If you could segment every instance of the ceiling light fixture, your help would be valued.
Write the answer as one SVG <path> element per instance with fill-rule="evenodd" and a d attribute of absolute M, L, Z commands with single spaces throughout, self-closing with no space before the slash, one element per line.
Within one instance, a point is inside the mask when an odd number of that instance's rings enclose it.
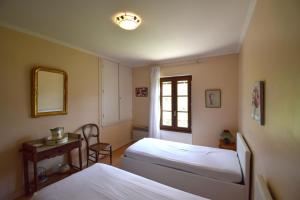
<path fill-rule="evenodd" d="M 137 28 L 141 23 L 141 18 L 137 15 L 133 13 L 125 12 L 124 13 L 120 13 L 114 16 L 114 22 L 122 28 L 126 30 L 133 30 Z"/>

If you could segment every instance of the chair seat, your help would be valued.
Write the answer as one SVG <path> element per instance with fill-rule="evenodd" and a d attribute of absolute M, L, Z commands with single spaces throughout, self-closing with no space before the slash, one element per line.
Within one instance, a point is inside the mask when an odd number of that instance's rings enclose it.
<path fill-rule="evenodd" d="M 90 146 L 89 147 L 90 150 L 98 152 L 103 151 L 110 151 L 111 144 L 107 143 L 98 143 L 94 144 Z"/>

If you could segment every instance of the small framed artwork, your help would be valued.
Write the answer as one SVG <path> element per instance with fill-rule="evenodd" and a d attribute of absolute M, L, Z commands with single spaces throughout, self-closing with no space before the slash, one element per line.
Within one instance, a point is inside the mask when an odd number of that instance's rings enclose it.
<path fill-rule="evenodd" d="M 221 90 L 219 89 L 208 89 L 206 90 L 205 91 L 205 100 L 206 108 L 221 108 Z"/>
<path fill-rule="evenodd" d="M 251 104 L 251 117 L 255 120 L 261 125 L 264 125 L 265 121 L 264 112 L 264 84 L 265 86 L 264 81 L 258 81 L 254 83 L 254 84 L 251 91 L 251 99 L 252 97 Z"/>
<path fill-rule="evenodd" d="M 136 97 L 147 97 L 148 95 L 148 88 L 146 87 L 140 87 L 135 89 L 136 95 Z"/>

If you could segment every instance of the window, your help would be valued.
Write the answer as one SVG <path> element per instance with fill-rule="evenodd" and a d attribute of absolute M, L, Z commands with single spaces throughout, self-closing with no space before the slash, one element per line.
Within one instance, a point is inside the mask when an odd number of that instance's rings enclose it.
<path fill-rule="evenodd" d="M 191 84 L 192 76 L 179 76 L 177 77 L 173 77 L 161 78 L 160 81 L 161 95 L 160 93 L 161 111 L 161 115 L 160 128 L 165 130 L 169 130 L 183 132 L 191 132 Z"/>

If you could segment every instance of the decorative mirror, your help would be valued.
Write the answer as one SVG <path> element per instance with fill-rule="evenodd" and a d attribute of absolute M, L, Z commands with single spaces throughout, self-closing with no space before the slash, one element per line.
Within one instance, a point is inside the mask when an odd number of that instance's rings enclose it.
<path fill-rule="evenodd" d="M 35 67 L 32 71 L 32 98 L 31 102 L 32 106 L 32 117 L 48 116 L 53 115 L 60 115 L 67 114 L 67 83 L 68 79 L 67 74 L 65 71 L 57 69 L 44 67 Z"/>

